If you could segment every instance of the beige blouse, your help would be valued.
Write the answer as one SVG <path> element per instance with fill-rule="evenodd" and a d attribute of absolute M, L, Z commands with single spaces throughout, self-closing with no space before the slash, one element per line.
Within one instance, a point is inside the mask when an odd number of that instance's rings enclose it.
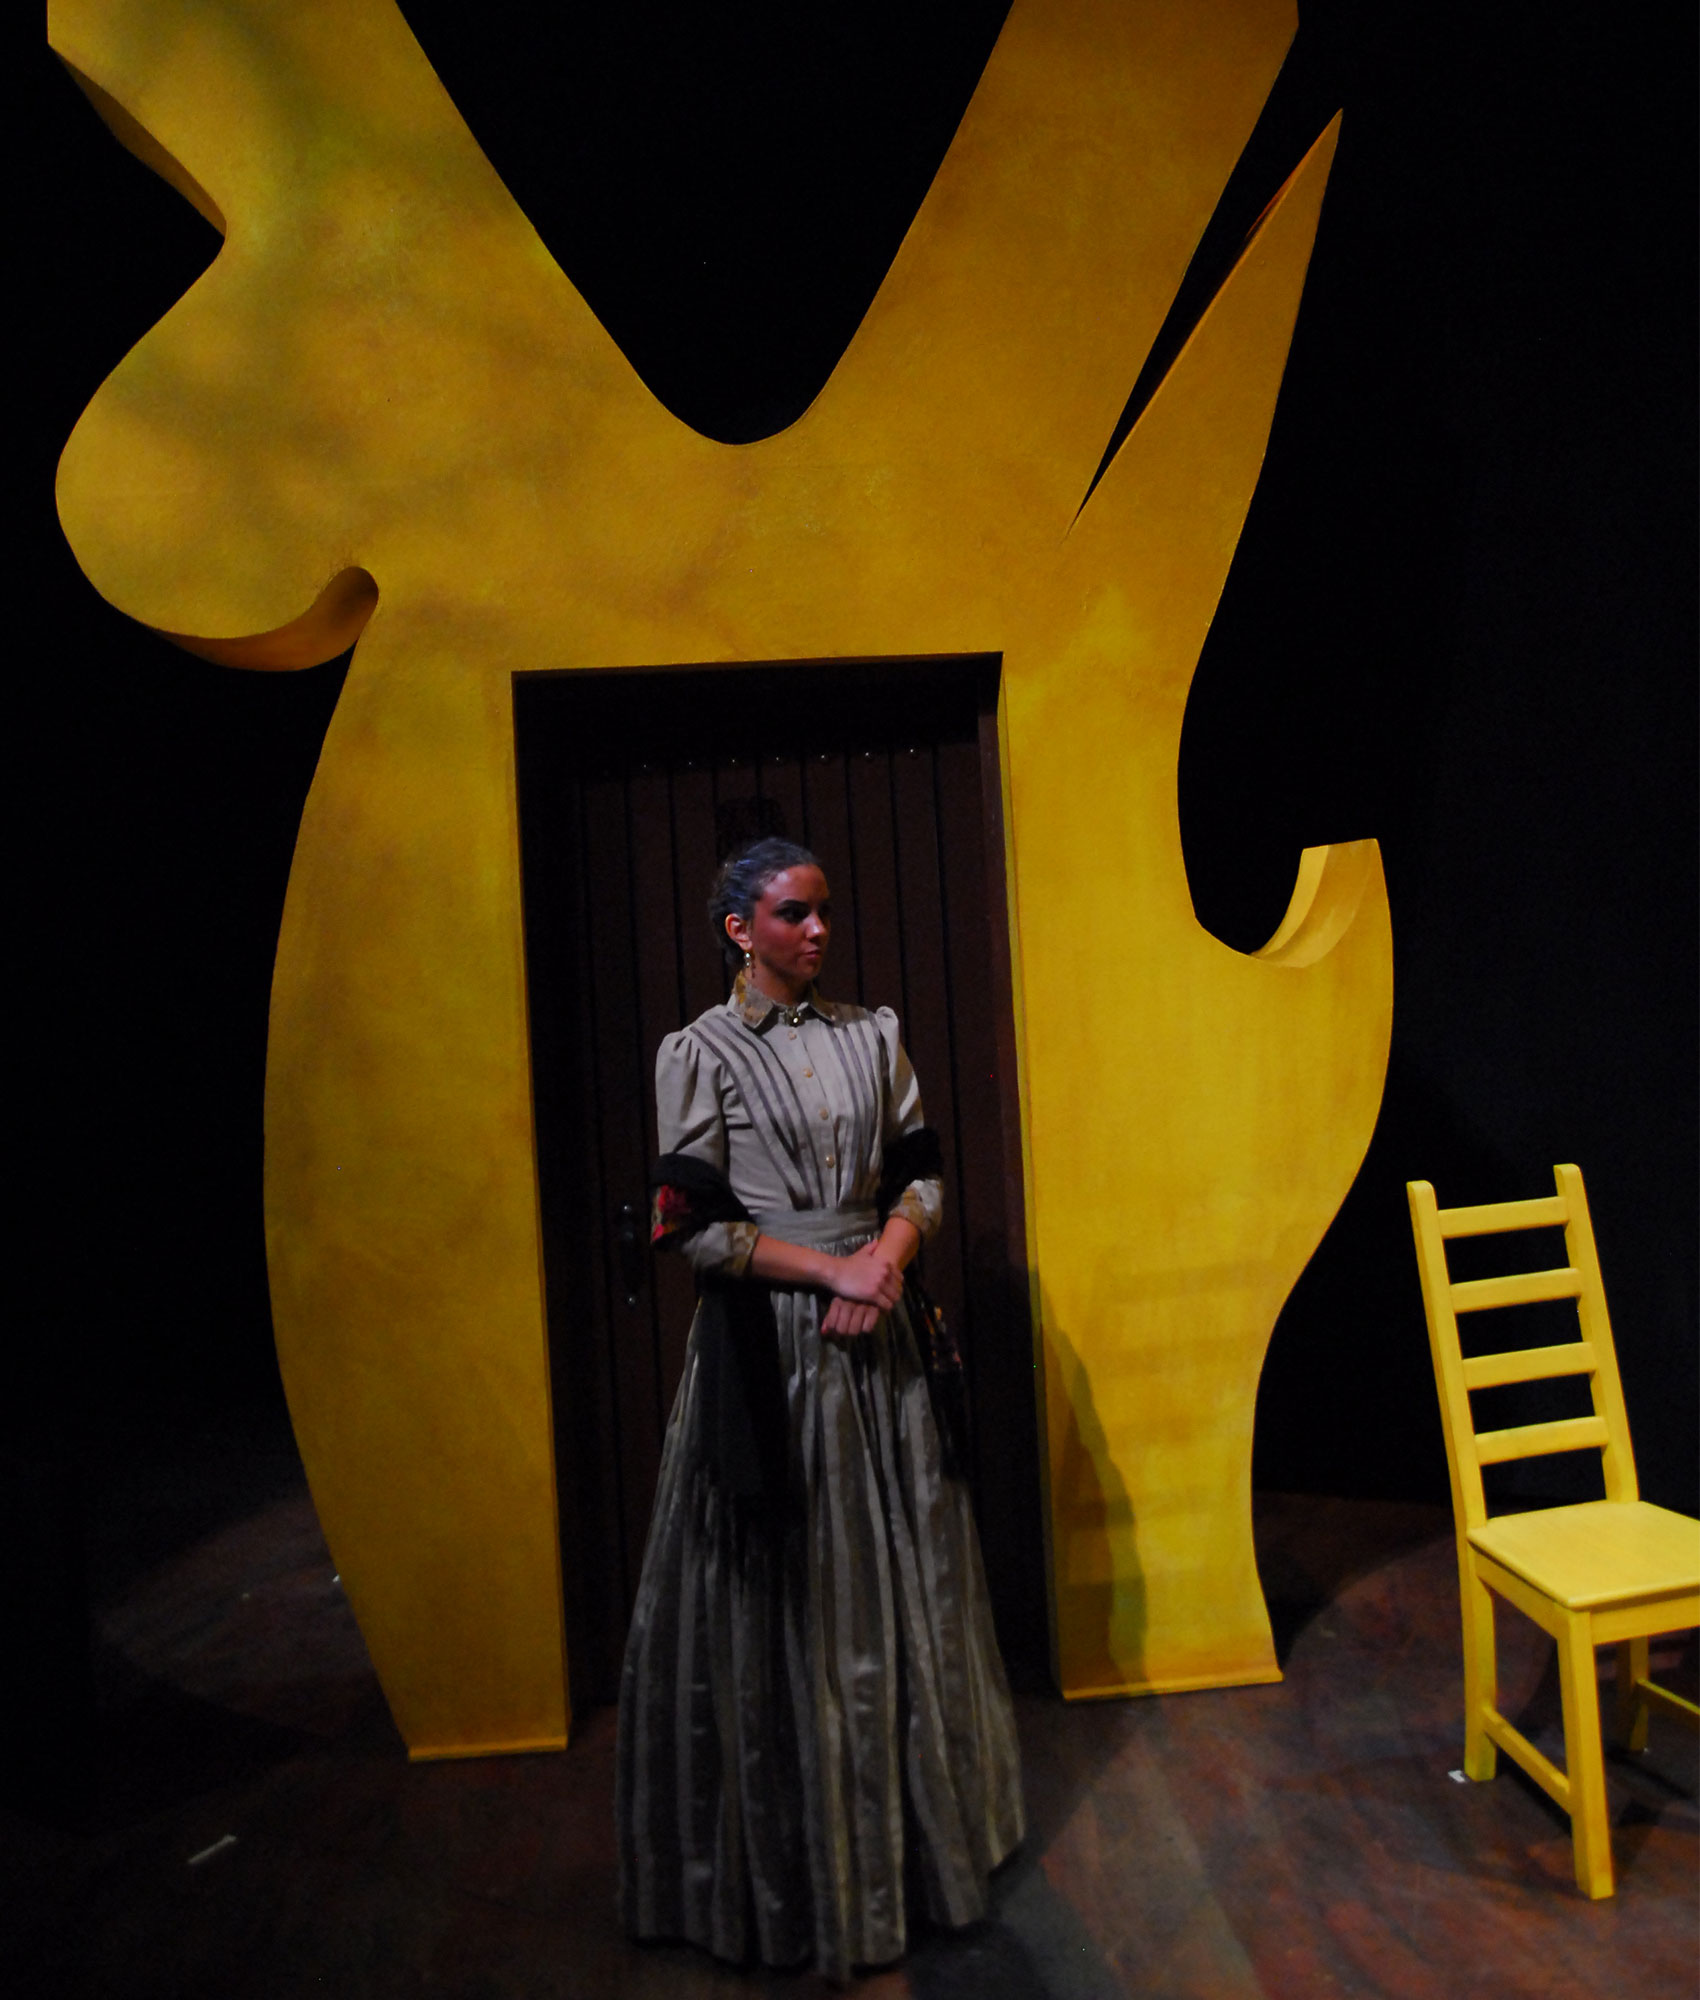
<path fill-rule="evenodd" d="M 687 1153 L 722 1171 L 751 1215 L 781 1217 L 788 1211 L 873 1205 L 879 1187 L 883 1147 L 924 1123 L 918 1082 L 900 1041 L 896 1014 L 810 995 L 796 1011 L 783 1008 L 752 987 L 740 973 L 730 1000 L 661 1042 L 656 1070 L 660 1151 Z M 709 1224 L 680 1246 L 695 1269 L 742 1275 L 760 1231 L 760 1222 Z M 936 1231 L 942 1207 L 942 1183 L 931 1178 L 910 1183 L 890 1211 L 911 1221 L 924 1241 Z"/>

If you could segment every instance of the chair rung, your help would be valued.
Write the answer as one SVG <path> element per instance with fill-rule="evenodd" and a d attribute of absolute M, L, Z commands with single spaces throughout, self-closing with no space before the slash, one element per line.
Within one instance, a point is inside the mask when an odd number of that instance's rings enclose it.
<path fill-rule="evenodd" d="M 1458 1313 L 1568 1298 L 1580 1297 L 1582 1285 L 1580 1274 L 1572 1267 L 1453 1283 L 1449 1288 L 1453 1310 Z"/>
<path fill-rule="evenodd" d="M 1603 1447 L 1609 1442 L 1606 1423 L 1596 1415 L 1479 1433 L 1475 1437 L 1476 1453 L 1481 1463 L 1489 1464 L 1571 1450 Z"/>
<path fill-rule="evenodd" d="M 1571 1809 L 1572 1788 L 1568 1776 L 1495 1709 L 1485 1706 L 1480 1717 L 1484 1731 L 1497 1747 L 1511 1757 L 1568 1813 Z"/>
<path fill-rule="evenodd" d="M 1592 1343 L 1582 1340 L 1465 1359 L 1462 1366 L 1466 1390 L 1479 1390 L 1513 1383 L 1593 1373 L 1597 1364 Z"/>
<path fill-rule="evenodd" d="M 1447 1239 L 1541 1227 L 1563 1227 L 1569 1220 L 1567 1202 L 1562 1196 L 1555 1195 L 1531 1200 L 1438 1210 L 1437 1219 L 1442 1237 Z"/>
<path fill-rule="evenodd" d="M 1686 1722 L 1691 1726 L 1700 1727 L 1700 1707 L 1671 1690 L 1649 1680 L 1643 1679 L 1636 1682 L 1635 1695 L 1652 1707 Z"/>

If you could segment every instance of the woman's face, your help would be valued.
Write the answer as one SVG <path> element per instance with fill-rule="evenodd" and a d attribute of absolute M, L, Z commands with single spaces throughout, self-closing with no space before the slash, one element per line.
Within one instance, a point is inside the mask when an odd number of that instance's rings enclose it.
<path fill-rule="evenodd" d="M 734 915 L 726 919 L 726 930 L 740 950 L 750 953 L 755 984 L 771 997 L 798 1002 L 818 977 L 830 938 L 831 916 L 830 895 L 826 878 L 818 867 L 803 864 L 773 876 L 756 902 L 749 923 Z"/>

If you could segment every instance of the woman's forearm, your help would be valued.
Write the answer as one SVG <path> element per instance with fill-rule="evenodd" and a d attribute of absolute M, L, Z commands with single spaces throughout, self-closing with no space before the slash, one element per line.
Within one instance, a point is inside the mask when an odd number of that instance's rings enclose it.
<path fill-rule="evenodd" d="M 767 1281 L 799 1288 L 826 1291 L 834 1290 L 834 1266 L 838 1261 L 819 1251 L 790 1243 L 764 1233 L 758 1235 L 747 1266 L 749 1274 Z"/>
<path fill-rule="evenodd" d="M 921 1236 L 915 1225 L 902 1216 L 893 1215 L 887 1220 L 879 1240 L 881 1248 L 902 1271 L 915 1258 L 921 1246 Z"/>
<path fill-rule="evenodd" d="M 839 1258 L 764 1234 L 758 1235 L 747 1266 L 749 1274 L 764 1281 L 858 1298 L 868 1296 L 873 1279 L 864 1279 L 866 1250 L 851 1258 Z M 881 1305 L 894 1302 L 900 1287 L 896 1275 L 912 1260 L 920 1246 L 919 1232 L 904 1218 L 893 1216 L 888 1220 L 877 1243 L 868 1246 L 894 1274 L 878 1281 Z"/>

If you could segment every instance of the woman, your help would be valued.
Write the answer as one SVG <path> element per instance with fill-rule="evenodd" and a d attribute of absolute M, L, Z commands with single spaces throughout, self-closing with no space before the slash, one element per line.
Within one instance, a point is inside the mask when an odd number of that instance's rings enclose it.
<path fill-rule="evenodd" d="M 987 1876 L 1021 1839 L 1023 1819 L 1013 1713 L 991 1621 L 968 1496 L 934 1411 L 920 1340 L 931 1336 L 902 1276 L 941 1212 L 937 1152 L 892 1012 L 822 1000 L 816 988 L 830 935 L 829 887 L 814 856 L 787 841 L 766 838 L 734 855 L 718 873 L 709 917 L 738 974 L 730 1000 L 663 1042 L 656 1065 L 660 1144 L 655 1234 L 690 1258 L 700 1298 L 667 1437 L 621 1685 L 618 1804 L 623 1919 L 637 1937 L 690 1939 L 726 1959 L 792 1966 L 811 1958 L 833 1978 L 902 1956 L 914 1915 L 957 1926 L 984 1914 Z"/>

